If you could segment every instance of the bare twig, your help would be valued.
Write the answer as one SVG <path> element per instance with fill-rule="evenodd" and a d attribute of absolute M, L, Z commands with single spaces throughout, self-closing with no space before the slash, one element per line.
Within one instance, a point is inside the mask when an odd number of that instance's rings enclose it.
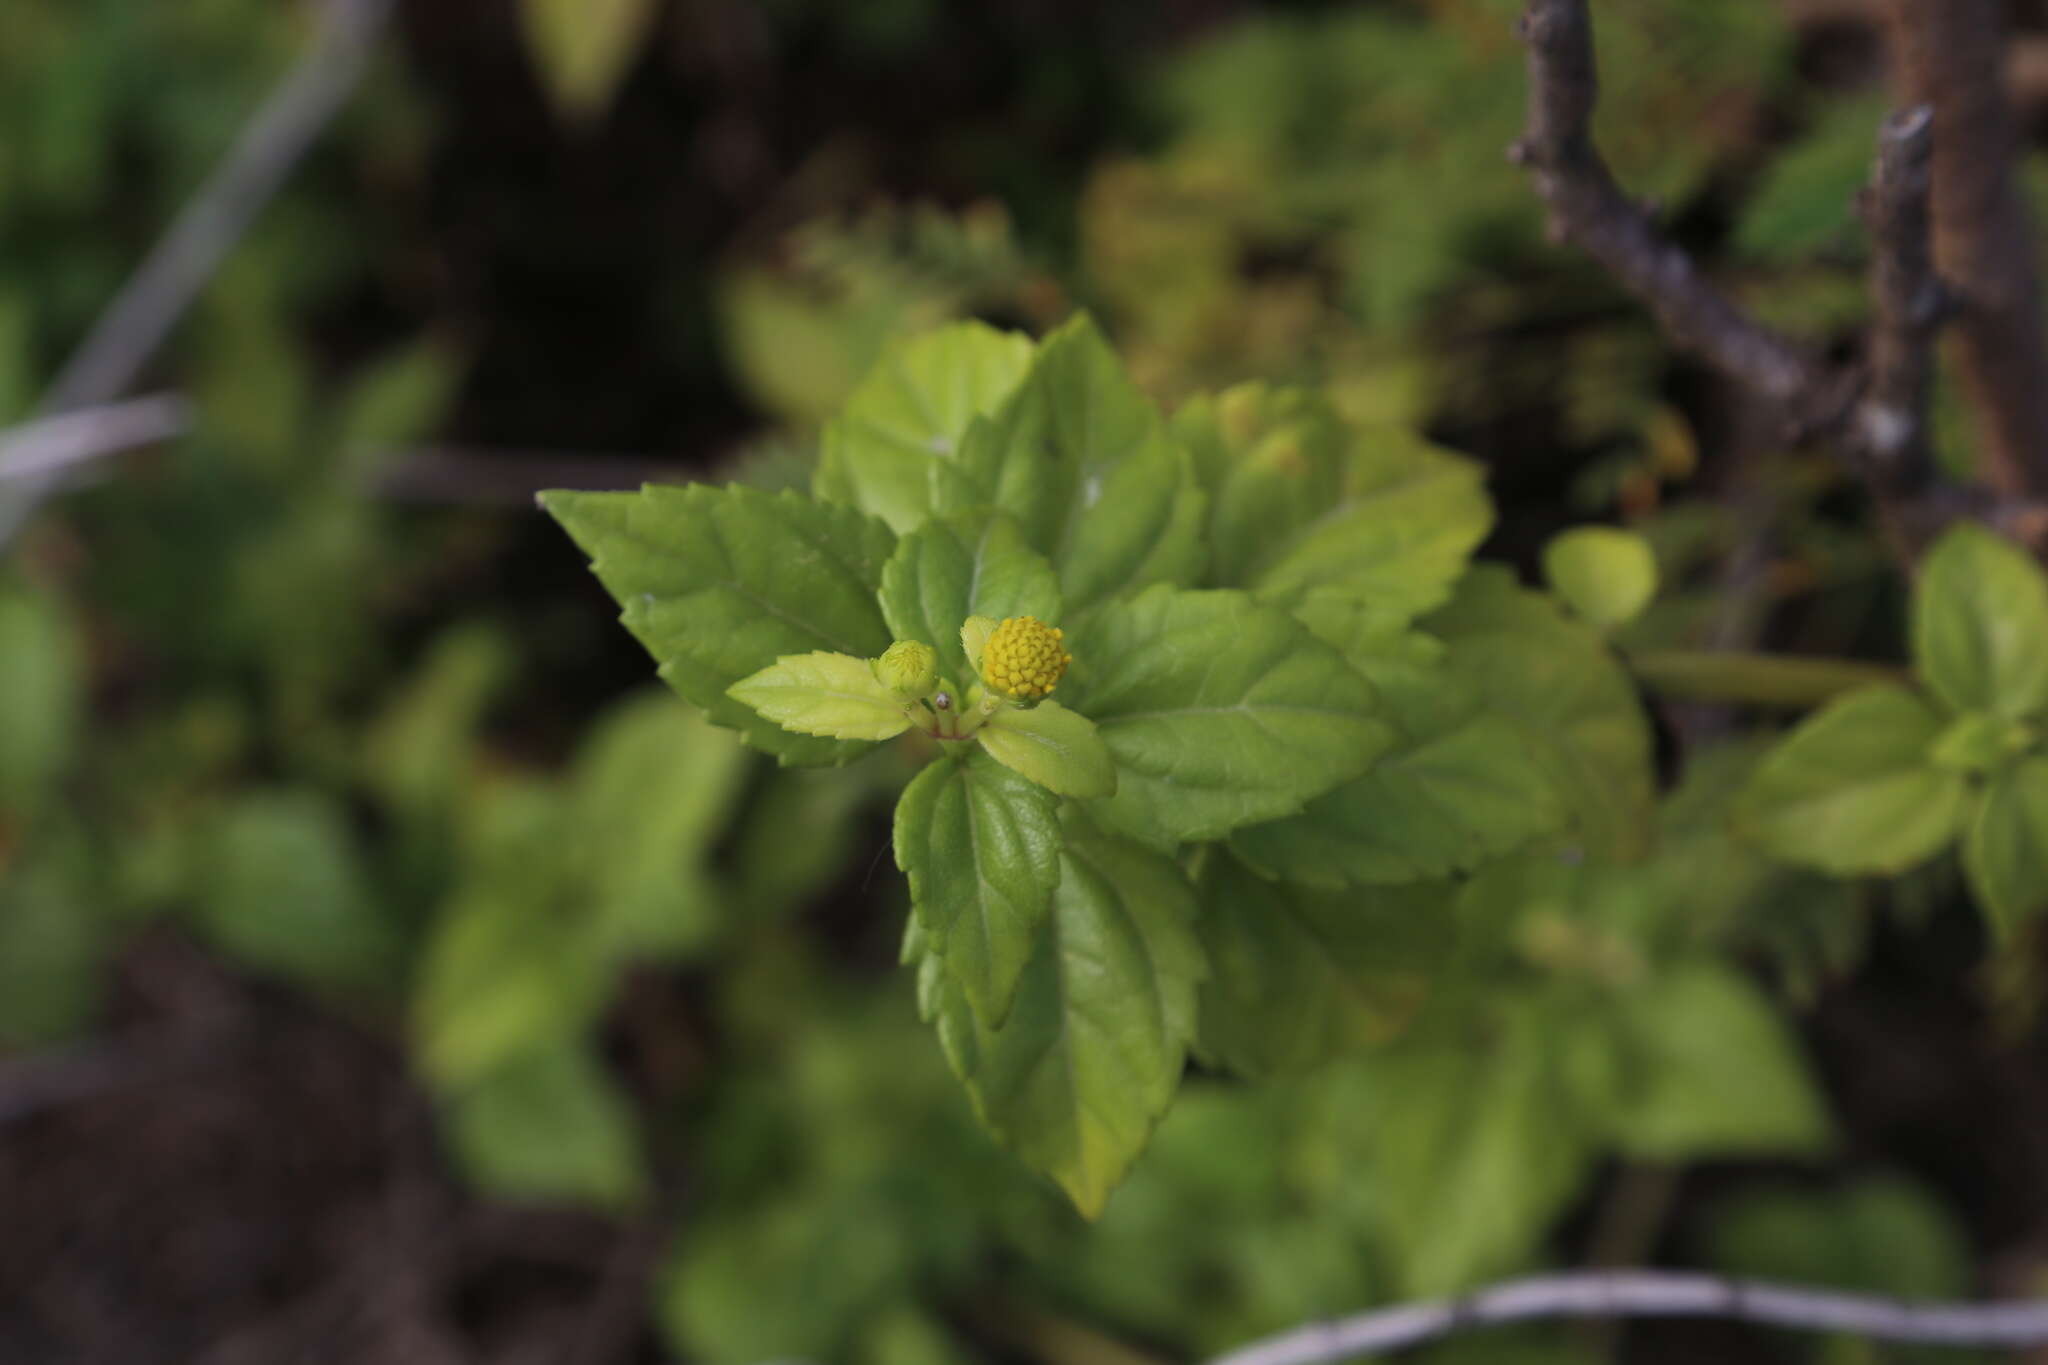
<path fill-rule="evenodd" d="M 1917 1304 L 1871 1295 L 1821 1290 L 1687 1272 L 1622 1270 L 1572 1272 L 1510 1280 L 1461 1298 L 1395 1306 L 1328 1323 L 1305 1326 L 1213 1359 L 1208 1365 L 1318 1365 L 1404 1348 L 1473 1328 L 1557 1318 L 1674 1317 L 1715 1318 L 1804 1330 L 1845 1333 L 1876 1340 L 1975 1347 L 2017 1347 L 2048 1343 L 2048 1301 L 1972 1304 L 1935 1303 Z"/>
<path fill-rule="evenodd" d="M 1530 168 L 1554 237 L 1581 246 L 1649 307 L 1673 342 L 1696 352 L 1774 407 L 1791 441 L 1830 446 L 1868 486 L 1893 553 L 1909 563 L 1946 522 L 1977 516 L 2032 541 L 2048 532 L 2048 507 L 2023 481 L 1994 479 L 1992 487 L 1962 487 L 1939 481 L 1928 443 L 1926 412 L 1934 342 L 1948 311 L 1940 231 L 1943 158 L 1933 150 L 1936 131 L 1947 128 L 1940 108 L 1915 107 L 1894 115 L 1880 133 L 1873 179 L 1859 202 L 1872 234 L 1875 316 L 1864 364 L 1839 367 L 1757 321 L 1711 284 L 1684 251 L 1661 236 L 1645 211 L 1622 194 L 1591 140 L 1588 123 L 1598 94 L 1587 0 L 1529 0 L 1522 22 L 1529 78 L 1527 130 L 1509 156 Z M 2048 365 L 2027 383 L 2048 410 Z M 1943 9 L 1917 0 L 1886 0 L 1906 9 Z"/>
<path fill-rule="evenodd" d="M 2026 207 L 2015 174 L 2019 139 L 2002 76 L 2004 24 L 2001 0 L 1887 0 L 1888 27 L 1899 84 L 1908 101 L 1931 106 L 1938 143 L 1932 165 L 1933 260 L 1956 297 L 1955 355 L 1980 428 L 1985 481 L 2001 494 L 2040 497 L 2048 493 L 2048 343 Z"/>
<path fill-rule="evenodd" d="M 230 251 L 356 87 L 390 11 L 393 0 L 327 0 L 319 32 L 301 59 L 245 128 L 237 142 L 107 308 L 44 396 L 40 411 L 51 415 L 109 402 L 128 387 Z M 23 479 L 0 494 L 0 544 L 4 544 L 64 476 L 61 468 Z"/>
<path fill-rule="evenodd" d="M 1925 414 L 1932 373 L 1932 344 L 1944 313 L 1942 285 L 1935 272 L 1929 237 L 1929 194 L 1933 112 L 1923 105 L 1891 116 L 1881 129 L 1875 174 L 1858 204 L 1872 237 L 1871 289 L 1875 311 L 1867 359 L 1868 381 L 1847 438 L 1867 462 L 1866 476 L 1880 489 L 1917 494 L 1933 477 L 1932 453 L 1927 440 Z"/>
<path fill-rule="evenodd" d="M 96 459 L 176 437 L 190 428 L 191 406 L 178 395 L 160 394 L 61 413 L 0 430 L 0 481 L 50 478 Z"/>
<path fill-rule="evenodd" d="M 1622 193 L 1590 138 L 1589 123 L 1598 94 L 1590 24 L 1584 0 L 1530 0 L 1520 29 L 1528 50 L 1529 97 L 1526 133 L 1509 151 L 1511 159 L 1531 169 L 1536 190 L 1548 208 L 1551 236 L 1583 248 L 1649 307 L 1672 338 L 1773 401 L 1789 406 L 1805 401 L 1825 387 L 1826 369 L 1802 347 L 1751 319 L 1700 273 L 1686 253 L 1659 235 L 1646 212 Z"/>

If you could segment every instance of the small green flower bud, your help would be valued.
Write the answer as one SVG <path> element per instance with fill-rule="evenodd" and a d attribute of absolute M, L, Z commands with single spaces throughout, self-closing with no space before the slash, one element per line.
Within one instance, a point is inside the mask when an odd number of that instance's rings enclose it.
<path fill-rule="evenodd" d="M 873 663 L 872 668 L 878 682 L 907 701 L 927 696 L 938 683 L 938 662 L 935 649 L 919 641 L 896 641 Z"/>

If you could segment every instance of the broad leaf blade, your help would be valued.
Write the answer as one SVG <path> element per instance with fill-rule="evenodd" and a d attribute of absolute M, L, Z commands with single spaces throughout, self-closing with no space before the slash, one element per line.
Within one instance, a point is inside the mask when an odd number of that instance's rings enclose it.
<path fill-rule="evenodd" d="M 1628 1155 L 1657 1161 L 1814 1154 L 1825 1146 L 1831 1133 L 1825 1110 L 1793 1037 L 1780 1016 L 1750 982 L 1720 964 L 1700 963 L 1682 967 L 1624 996 L 1614 1025 L 1617 1041 L 1632 1064 L 1608 1118 L 1614 1142 Z"/>
<path fill-rule="evenodd" d="M 958 478 L 947 487 L 946 506 L 995 505 L 1016 514 L 1029 541 L 1044 552 L 1058 571 L 1069 615 L 1111 595 L 1158 582 L 1189 583 L 1200 572 L 1202 497 L 1186 455 L 1169 435 L 1156 409 L 1128 379 L 1116 354 L 1084 314 L 1045 339 L 1025 383 L 994 418 L 971 427 L 958 460 Z"/>
<path fill-rule="evenodd" d="M 348 810 L 333 794 L 315 789 L 249 787 L 214 818 L 202 839 L 198 860 L 198 923 L 216 945 L 251 967 L 313 984 L 368 990 L 389 986 L 402 953 L 401 935 L 385 901 L 377 895 Z"/>
<path fill-rule="evenodd" d="M 552 98 L 564 113 L 578 120 L 588 120 L 604 110 L 659 15 L 658 0 L 520 0 L 520 16 L 528 49 Z"/>
<path fill-rule="evenodd" d="M 1972 888 L 1995 930 L 2007 940 L 2048 906 L 2048 759 L 2034 756 L 1993 774 L 1968 825 L 1964 847 L 1964 869 Z"/>
<path fill-rule="evenodd" d="M 1393 740 L 1393 730 L 1378 716 L 1372 686 L 1293 618 L 1234 591 L 1178 591 L 1161 586 L 1131 601 L 1108 603 L 1087 622 L 1074 644 L 1075 708 L 1094 719 L 1118 766 L 1118 792 L 1095 809 L 1108 824 L 1157 847 L 1220 837 L 1235 828 L 1292 813 L 1313 797 L 1362 772 Z"/>
<path fill-rule="evenodd" d="M 903 537 L 883 570 L 880 603 L 894 638 L 926 642 L 939 652 L 941 675 L 968 686 L 976 670 L 961 649 L 960 628 L 969 615 L 982 615 L 993 619 L 1029 615 L 1052 625 L 1060 620 L 1062 606 L 1057 576 L 1044 558 L 1026 544 L 1015 519 L 1005 513 L 960 513 L 931 520 Z"/>
<path fill-rule="evenodd" d="M 1297 815 L 1235 832 L 1231 847 L 1266 875 L 1321 887 L 1414 881 L 1467 871 L 1559 827 L 1565 814 L 1550 780 L 1513 723 L 1498 715 L 1482 714 L 1444 735 L 1391 752 L 1366 773 L 1314 799 Z"/>
<path fill-rule="evenodd" d="M 1777 857 L 1837 875 L 1902 872 L 1940 851 L 1955 835 L 1962 821 L 1966 784 L 1963 775 L 1931 766 L 1925 754 L 1942 729 L 1942 718 L 1921 698 L 1900 688 L 1875 687 L 1848 694 L 1801 723 L 1760 765 L 1737 803 L 1737 827 Z"/>
<path fill-rule="evenodd" d="M 577 879 L 591 901 L 590 919 L 581 930 L 619 953 L 676 957 L 702 946 L 715 931 L 720 902 L 706 874 L 712 847 L 732 819 L 741 785 L 753 768 L 748 755 L 731 733 L 717 728 L 665 690 L 652 690 L 611 710 L 594 728 L 576 758 L 563 831 L 578 859 Z"/>
<path fill-rule="evenodd" d="M 849 503 L 883 519 L 900 534 L 913 530 L 933 512 L 934 463 L 953 460 L 973 419 L 995 412 L 1013 393 L 1030 368 L 1034 349 L 1029 338 L 969 321 L 910 338 L 891 346 L 850 396 L 843 412 L 826 427 L 814 489 L 819 497 Z"/>
<path fill-rule="evenodd" d="M 1404 434 L 1381 431 L 1357 437 L 1344 500 L 1295 535 L 1285 551 L 1251 585 L 1260 599 L 1291 606 L 1316 590 L 1337 592 L 1371 604 L 1390 619 L 1404 622 L 1445 602 L 1494 520 L 1479 467 Z"/>
<path fill-rule="evenodd" d="M 1928 686 L 1955 711 L 1985 711 L 2014 719 L 2048 709 L 2048 583 L 2039 566 L 2020 549 L 1982 527 L 1961 524 L 1945 534 L 1922 563 L 1911 606 L 1915 661 Z"/>
<path fill-rule="evenodd" d="M 553 790 L 536 784 L 511 784 L 492 789 L 473 813 L 464 876 L 438 909 L 414 979 L 411 1007 L 413 1044 L 423 1072 L 436 1087 L 453 1088 L 473 1083 L 519 1055 L 588 1028 L 602 1008 L 614 964 L 612 949 L 581 919 L 576 869 L 559 841 L 566 806 Z"/>
<path fill-rule="evenodd" d="M 1232 857 L 1210 854 L 1200 874 L 1200 935 L 1213 970 L 1201 993 L 1201 1049 L 1203 1054 L 1248 1077 L 1303 1072 L 1356 1048 L 1386 1042 L 1404 1028 L 1427 996 L 1431 974 L 1453 943 L 1452 884 L 1434 883 L 1336 895 L 1260 881 Z"/>
<path fill-rule="evenodd" d="M 1445 666 L 1459 689 L 1476 695 L 1486 709 L 1511 719 L 1564 802 L 1579 840 L 1595 855 L 1624 860 L 1639 856 L 1648 848 L 1655 805 L 1650 733 L 1634 685 L 1596 630 L 1565 616 L 1550 599 L 1516 586 L 1510 571 L 1484 564 L 1469 572 L 1450 604 L 1425 620 L 1423 627 L 1446 642 Z"/>
<path fill-rule="evenodd" d="M 960 762 L 947 757 L 929 764 L 902 794 L 895 814 L 894 847 L 896 862 L 909 878 L 915 919 L 925 947 L 941 965 L 944 975 L 965 997 L 980 1021 L 998 1027 L 1008 1013 L 1060 877 L 1061 834 L 1053 794 L 976 752 Z"/>
<path fill-rule="evenodd" d="M 767 667 L 731 685 L 727 694 L 783 728 L 805 734 L 841 739 L 881 741 L 902 733 L 911 723 L 903 701 L 876 679 L 869 660 L 820 651 L 781 657 Z"/>
<path fill-rule="evenodd" d="M 612 1210 L 632 1204 L 644 1191 L 645 1179 L 633 1106 L 596 1056 L 580 1041 L 563 1038 L 517 1056 L 444 1099 L 456 1155 L 469 1179 L 485 1192 L 510 1200 L 577 1201 Z"/>
<path fill-rule="evenodd" d="M 1594 1153 L 1590 1134 L 1574 1114 L 1560 1065 L 1554 1023 L 1541 1010 L 1520 1002 L 1503 1007 L 1495 1018 L 1471 1018 L 1469 1031 L 1415 1037 L 1349 1065 L 1340 1081 L 1360 1110 L 1369 1172 L 1382 1199 L 1382 1224 L 1398 1252 L 1402 1292 L 1419 1296 L 1454 1292 L 1525 1257 L 1581 1182 Z"/>
<path fill-rule="evenodd" d="M 541 502 L 591 557 L 595 573 L 623 608 L 622 620 L 659 663 L 661 677 L 718 723 L 741 731 L 750 744 L 797 764 L 842 762 L 865 750 L 865 744 L 794 735 L 726 694 L 728 687 L 785 655 L 820 650 L 867 658 L 881 654 L 890 636 L 873 596 L 895 541 L 885 526 L 851 509 L 816 503 L 792 493 L 773 495 L 743 487 L 649 487 L 637 493 L 549 492 Z"/>
<path fill-rule="evenodd" d="M 1111 796 L 1117 789 L 1115 764 L 1096 727 L 1086 718 L 1049 700 L 1030 709 L 1010 708 L 998 713 L 977 732 L 977 739 L 992 758 L 1059 795 L 1081 799 Z"/>
<path fill-rule="evenodd" d="M 1655 556 L 1648 542 L 1633 532 L 1608 526 L 1583 526 L 1558 534 L 1544 547 L 1543 562 L 1545 575 L 1553 591 L 1580 617 L 1601 629 L 1612 629 L 1633 620 L 1649 603 L 1657 590 L 1658 574 Z"/>
<path fill-rule="evenodd" d="M 1215 398 L 1200 395 L 1175 413 L 1171 430 L 1187 449 L 1208 497 L 1207 529 L 1212 563 L 1206 583 L 1222 587 L 1244 587 L 1285 547 L 1294 534 L 1328 512 L 1342 500 L 1347 432 L 1322 395 L 1312 391 L 1251 383 L 1234 387 Z"/>
<path fill-rule="evenodd" d="M 958 990 L 941 980 L 927 996 L 947 1054 L 984 1124 L 1029 1165 L 1058 1181 L 1084 1215 L 1094 1218 L 1143 1146 L 1177 1090 L 1194 1030 L 1196 987 L 1207 969 L 1192 928 L 1193 894 L 1179 868 L 1169 860 L 1070 821 L 1052 915 L 1041 931 L 1008 1019 L 996 1030 L 980 1024 Z"/>

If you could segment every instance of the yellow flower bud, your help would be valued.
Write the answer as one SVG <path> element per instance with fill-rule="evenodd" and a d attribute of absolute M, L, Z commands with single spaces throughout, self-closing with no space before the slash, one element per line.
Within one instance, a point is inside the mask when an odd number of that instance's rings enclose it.
<path fill-rule="evenodd" d="M 878 682 L 906 700 L 912 700 L 929 694 L 938 683 L 938 662 L 935 650 L 921 641 L 895 641 L 871 666 Z"/>
<path fill-rule="evenodd" d="M 1052 691 L 1073 659 L 1063 647 L 1063 631 L 1045 625 L 1032 616 L 1003 619 L 989 635 L 978 665 L 983 679 L 992 692 L 1017 700 L 1033 700 L 1045 697 Z"/>

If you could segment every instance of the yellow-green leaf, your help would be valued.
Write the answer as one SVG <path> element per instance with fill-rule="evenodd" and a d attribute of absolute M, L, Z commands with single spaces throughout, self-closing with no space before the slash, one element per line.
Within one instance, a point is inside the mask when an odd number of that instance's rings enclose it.
<path fill-rule="evenodd" d="M 1117 775 L 1112 757 L 1091 720 L 1048 700 L 1030 709 L 1007 708 L 990 719 L 976 734 L 983 747 L 994 759 L 1059 795 L 1077 798 L 1107 797 L 1117 790 Z"/>
<path fill-rule="evenodd" d="M 520 17 L 528 51 L 559 110 L 574 120 L 587 121 L 604 112 L 659 15 L 659 0 L 520 0 Z"/>
<path fill-rule="evenodd" d="M 2048 906 L 2048 758 L 2032 757 L 1997 772 L 1990 779 L 1967 829 L 1964 847 L 1964 870 L 1995 931 L 2008 937 Z"/>
<path fill-rule="evenodd" d="M 904 703 L 875 677 L 869 661 L 842 654 L 821 651 L 785 657 L 730 686 L 728 694 L 784 728 L 800 733 L 832 738 L 877 741 L 902 733 L 911 723 Z"/>
<path fill-rule="evenodd" d="M 1613 527 L 1588 526 L 1571 529 L 1552 538 L 1543 551 L 1544 572 L 1553 591 L 1582 618 L 1600 628 L 1611 629 L 1629 622 L 1649 604 L 1657 590 L 1658 574 L 1655 556 L 1647 541 L 1633 532 Z"/>
<path fill-rule="evenodd" d="M 1844 696 L 1801 724 L 1761 763 L 1737 804 L 1737 827 L 1773 855 L 1836 875 L 1902 872 L 1936 853 L 1954 838 L 1963 818 L 1966 780 L 1960 773 L 1932 765 L 1927 752 L 1942 730 L 1942 718 L 1920 697 L 1899 688 L 1875 687 Z"/>

